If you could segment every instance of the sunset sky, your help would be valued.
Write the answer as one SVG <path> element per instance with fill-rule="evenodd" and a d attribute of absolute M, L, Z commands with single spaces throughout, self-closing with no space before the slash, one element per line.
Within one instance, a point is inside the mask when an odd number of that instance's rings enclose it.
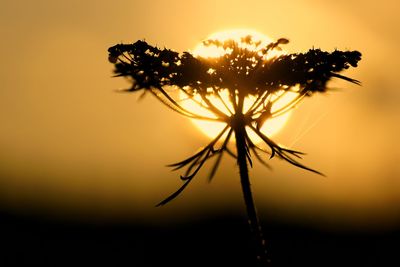
<path fill-rule="evenodd" d="M 117 93 L 117 89 L 127 88 L 129 84 L 121 78 L 111 78 L 113 66 L 107 61 L 107 49 L 114 44 L 144 39 L 153 45 L 170 48 L 180 52 L 191 50 L 202 40 L 214 32 L 238 28 L 252 29 L 275 39 L 285 37 L 291 41 L 285 48 L 289 53 L 304 52 L 313 47 L 328 51 L 338 50 L 359 50 L 363 56 L 358 68 L 348 70 L 342 74 L 362 81 L 362 87 L 344 82 L 334 81 L 329 85 L 339 90 L 306 99 L 295 111 L 285 127 L 275 138 L 277 142 L 307 153 L 303 162 L 327 175 L 323 177 L 296 168 L 276 159 L 271 160 L 272 172 L 257 163 L 250 172 L 255 198 L 260 211 L 267 210 L 272 214 L 322 225 L 345 225 L 391 227 L 400 221 L 400 103 L 399 56 L 400 30 L 399 5 L 397 0 L 367 1 L 324 0 L 280 1 L 210 1 L 143 1 L 13 0 L 0 0 L 0 53 L 2 61 L 0 67 L 0 209 L 21 213 L 30 212 L 110 219 L 130 216 L 144 220 L 184 220 L 191 217 L 210 216 L 224 209 L 244 211 L 238 171 L 233 160 L 225 156 L 222 166 L 211 184 L 207 183 L 207 169 L 203 170 L 181 196 L 163 208 L 153 207 L 180 185 L 179 172 L 172 172 L 165 165 L 184 159 L 209 140 L 187 119 L 165 108 L 149 95 L 139 101 L 139 95 Z"/>

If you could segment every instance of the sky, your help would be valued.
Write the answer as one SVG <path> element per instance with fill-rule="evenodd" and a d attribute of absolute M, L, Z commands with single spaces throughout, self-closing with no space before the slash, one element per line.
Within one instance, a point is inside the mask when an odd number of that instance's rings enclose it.
<path fill-rule="evenodd" d="M 0 209 L 16 212 L 28 212 L 108 219 L 132 216 L 141 220 L 184 220 L 198 216 L 210 216 L 222 210 L 244 211 L 238 172 L 234 161 L 226 157 L 212 183 L 207 183 L 207 169 L 203 170 L 181 196 L 162 209 L 153 206 L 180 186 L 179 172 L 172 172 L 165 165 L 184 159 L 209 140 L 186 119 L 170 111 L 149 96 L 140 100 L 138 95 L 115 92 L 129 86 L 123 79 L 112 78 L 112 66 L 107 60 L 107 48 L 115 44 L 143 39 L 152 44 L 182 52 L 192 49 L 202 40 L 214 32 L 238 28 L 253 29 L 274 39 L 285 37 L 291 41 L 285 48 L 289 53 L 304 52 L 313 47 L 325 50 L 359 50 L 363 56 L 358 68 L 343 73 L 362 82 L 362 87 L 343 82 L 334 81 L 329 85 L 339 90 L 307 99 L 295 111 L 285 127 L 276 137 L 277 142 L 307 153 L 303 162 L 324 173 L 323 177 L 298 169 L 276 159 L 271 160 L 272 171 L 256 164 L 250 172 L 255 197 L 260 213 L 267 211 L 274 216 L 292 218 L 324 226 L 337 225 L 364 227 L 391 227 L 400 221 L 400 178 L 399 153 L 400 97 L 398 73 L 400 56 L 397 50 L 400 41 L 399 18 L 400 5 L 394 0 L 370 1 L 317 1 L 313 0 L 291 1 L 177 1 L 144 1 L 2 0 L 0 13 L 0 53 L 2 60 L 0 69 Z"/>

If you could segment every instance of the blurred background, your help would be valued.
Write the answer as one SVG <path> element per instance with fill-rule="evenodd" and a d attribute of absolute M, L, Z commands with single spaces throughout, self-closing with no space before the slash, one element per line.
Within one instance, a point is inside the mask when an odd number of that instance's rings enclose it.
<path fill-rule="evenodd" d="M 183 266 L 182 259 L 193 259 L 206 265 L 246 262 L 252 255 L 238 173 L 234 161 L 226 156 L 212 184 L 207 183 L 207 169 L 203 169 L 181 196 L 165 207 L 155 209 L 156 204 L 180 186 L 179 172 L 173 172 L 164 166 L 188 157 L 208 140 L 189 120 L 170 111 L 149 96 L 139 101 L 139 95 L 115 92 L 130 85 L 121 78 L 111 78 L 113 66 L 107 61 L 107 49 L 114 44 L 144 39 L 151 44 L 182 52 L 192 49 L 211 33 L 236 28 L 253 29 L 274 39 L 282 37 L 291 39 L 285 50 L 291 53 L 304 52 L 313 47 L 325 50 L 359 50 L 363 56 L 358 68 L 348 70 L 342 74 L 362 81 L 362 87 L 335 80 L 329 85 L 337 90 L 307 99 L 297 108 L 282 131 L 273 138 L 278 142 L 307 153 L 303 162 L 327 175 L 323 177 L 295 168 L 277 159 L 271 160 L 272 171 L 256 163 L 250 174 L 258 210 L 276 262 L 290 265 L 302 262 L 319 266 L 324 259 L 339 265 L 345 260 L 353 266 L 386 266 L 398 253 L 400 222 L 400 180 L 399 149 L 400 95 L 398 73 L 400 58 L 398 51 L 400 39 L 399 18 L 400 6 L 396 0 L 368 1 L 316 1 L 312 0 L 292 1 L 144 1 L 0 0 L 0 56 L 0 219 L 1 233 L 7 249 L 0 252 L 2 263 L 47 264 L 54 266 L 84 258 L 89 264 L 95 262 L 118 266 L 152 266 L 162 263 Z"/>

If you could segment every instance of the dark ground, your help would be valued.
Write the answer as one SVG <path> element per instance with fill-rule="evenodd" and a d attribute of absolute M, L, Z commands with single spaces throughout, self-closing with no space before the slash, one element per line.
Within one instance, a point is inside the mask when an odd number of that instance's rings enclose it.
<path fill-rule="evenodd" d="M 228 215 L 185 224 L 174 224 L 155 226 L 131 222 L 117 223 L 81 223 L 57 219 L 46 219 L 42 217 L 16 215 L 4 212 L 0 214 L 0 229 L 1 241 L 0 266 L 176 266 L 252 266 L 251 261 L 253 257 L 247 224 L 244 217 Z M 279 222 L 271 224 L 262 223 L 267 237 L 274 266 L 400 266 L 400 230 L 394 230 L 382 232 L 324 231 L 308 227 Z"/>

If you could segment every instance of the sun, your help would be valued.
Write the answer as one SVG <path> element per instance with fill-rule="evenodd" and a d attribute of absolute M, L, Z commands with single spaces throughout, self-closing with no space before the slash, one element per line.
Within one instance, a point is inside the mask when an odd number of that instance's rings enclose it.
<path fill-rule="evenodd" d="M 266 46 L 272 42 L 272 39 L 254 30 L 242 29 L 237 29 L 213 33 L 204 40 L 216 40 L 223 41 L 232 39 L 248 49 L 256 50 Z M 288 120 L 291 114 L 291 110 L 281 115 L 268 119 L 263 125 L 260 130 L 267 136 L 272 136 L 279 132 L 284 126 Z M 218 122 L 207 121 L 195 119 L 191 119 L 192 123 L 204 134 L 212 139 L 219 134 L 227 124 Z M 208 58 L 219 57 L 225 54 L 226 52 L 223 48 L 214 46 L 213 45 L 205 46 L 202 41 L 191 52 L 194 56 L 199 57 Z M 184 93 L 181 93 L 180 97 L 182 106 L 187 109 L 197 114 L 211 117 L 215 117 L 215 115 L 205 108 L 203 108 L 197 103 L 201 102 L 201 98 L 197 96 L 192 99 L 187 99 Z M 278 110 L 282 107 L 291 102 L 298 94 L 287 92 L 282 96 L 276 95 L 275 97 L 279 98 L 274 104 L 272 108 L 272 112 Z M 230 112 L 218 97 L 208 97 L 212 103 L 222 111 L 227 114 Z M 242 38 L 250 35 L 252 36 L 252 40 L 259 43 L 258 45 L 249 47 L 248 45 L 241 42 Z M 228 103 L 228 109 L 234 110 L 229 104 L 228 90 L 224 90 L 220 94 L 225 103 Z M 245 99 L 244 106 L 244 111 L 248 110 L 254 100 L 250 97 Z M 251 131 L 248 131 L 250 138 L 255 142 L 261 142 L 261 140 L 256 134 Z M 287 52 L 274 50 L 269 56 L 270 57 L 278 56 Z"/>

